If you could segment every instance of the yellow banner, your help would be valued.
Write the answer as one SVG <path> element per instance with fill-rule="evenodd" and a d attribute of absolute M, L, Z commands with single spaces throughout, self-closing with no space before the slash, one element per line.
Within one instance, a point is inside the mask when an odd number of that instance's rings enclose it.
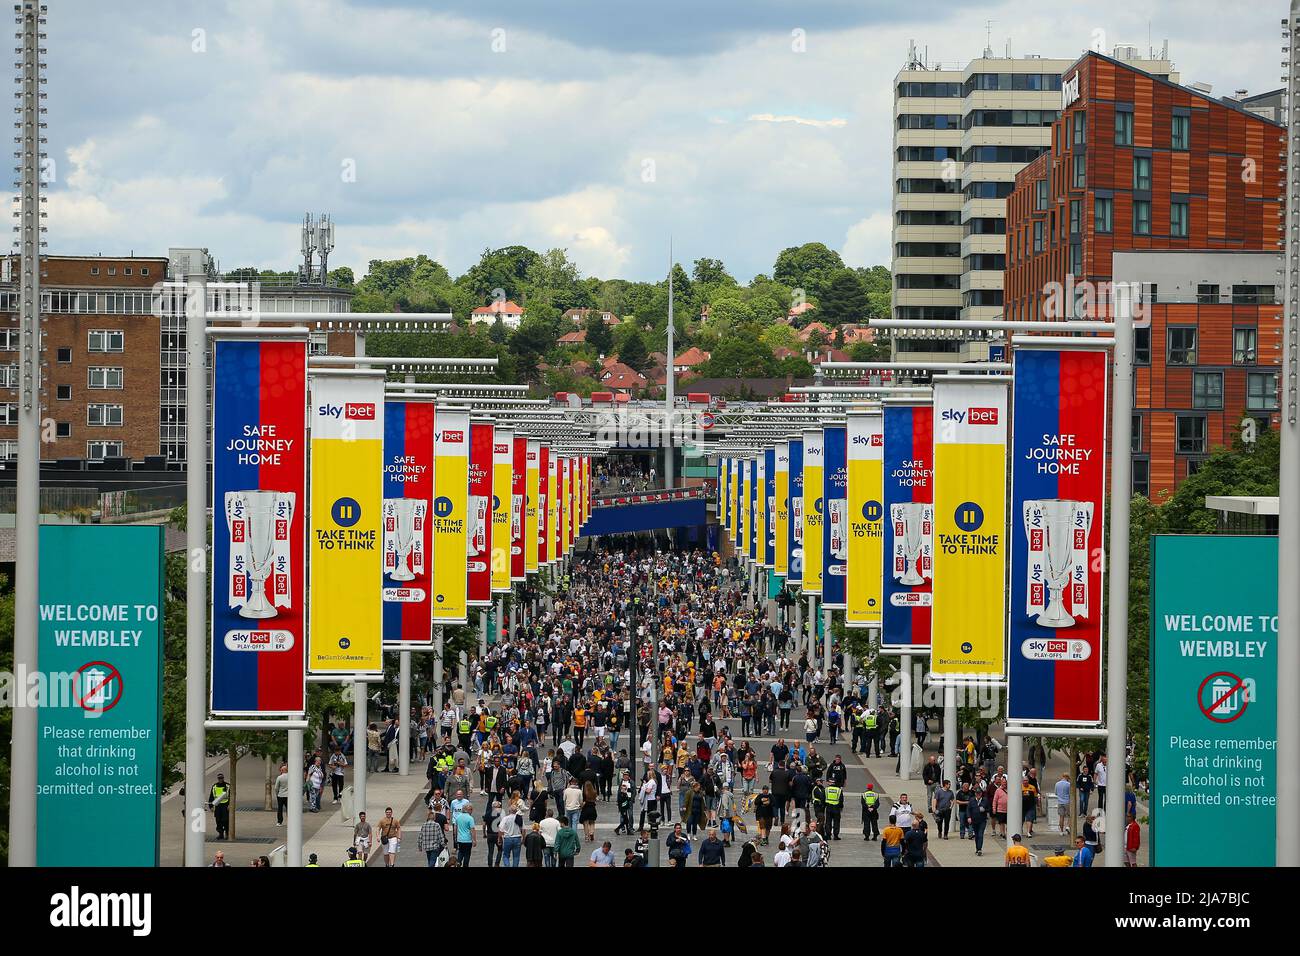
<path fill-rule="evenodd" d="M 382 513 L 384 392 L 382 377 L 342 377 L 323 375 L 311 379 L 311 458 L 310 625 L 308 633 L 308 670 L 314 674 L 382 676 L 382 631 L 383 517 Z"/>
<path fill-rule="evenodd" d="M 822 591 L 823 544 L 824 452 L 824 436 L 820 429 L 804 431 L 803 534 L 803 572 L 801 590 L 804 594 L 820 595 Z"/>
<path fill-rule="evenodd" d="M 536 439 L 527 439 L 523 550 L 525 559 L 525 574 L 535 574 L 538 570 L 539 515 L 538 505 L 541 486 L 539 466 L 540 444 Z"/>
<path fill-rule="evenodd" d="M 491 587 L 493 592 L 507 592 L 511 591 L 512 497 L 511 491 L 512 485 L 514 437 L 513 429 L 498 427 L 494 431 L 493 464 L 493 498 L 491 504 L 492 544 L 491 551 Z"/>
<path fill-rule="evenodd" d="M 750 472 L 751 464 L 749 460 L 738 460 L 737 464 L 739 468 L 738 493 L 739 511 L 737 555 L 743 560 L 747 559 L 749 534 L 752 519 L 750 514 L 749 499 L 751 483 Z"/>
<path fill-rule="evenodd" d="M 942 677 L 1000 677 L 1005 675 L 1005 628 L 1007 433 L 1007 386 L 1000 383 L 939 383 L 934 386 L 934 535 L 931 675 Z"/>
<path fill-rule="evenodd" d="M 435 414 L 435 467 L 433 521 L 433 546 L 434 556 L 433 579 L 434 604 L 433 619 L 435 625 L 465 623 L 467 619 L 467 557 L 470 542 L 468 537 L 470 417 L 468 412 L 437 410 Z"/>
<path fill-rule="evenodd" d="M 788 574 L 789 554 L 788 550 L 789 528 L 789 447 L 787 441 L 776 444 L 775 453 L 774 513 L 773 527 L 774 531 L 774 558 L 773 573 L 784 578 Z"/>
<path fill-rule="evenodd" d="M 848 472 L 846 507 L 849 529 L 846 575 L 846 603 L 845 622 L 848 627 L 880 626 L 883 596 L 883 419 L 880 412 L 849 413 L 847 418 Z"/>

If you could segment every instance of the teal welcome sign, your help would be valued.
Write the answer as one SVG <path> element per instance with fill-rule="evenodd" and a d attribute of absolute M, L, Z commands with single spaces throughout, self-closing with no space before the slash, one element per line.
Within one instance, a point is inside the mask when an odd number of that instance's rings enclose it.
<path fill-rule="evenodd" d="M 154 866 L 158 865 L 161 774 L 161 681 L 163 650 L 162 528 L 158 526 L 45 526 L 40 528 L 38 661 L 43 684 L 38 735 L 37 860 L 40 866 Z"/>
<path fill-rule="evenodd" d="M 1277 649 L 1277 537 L 1161 535 L 1152 537 L 1151 620 L 1151 864 L 1159 866 L 1273 866 L 1275 861 Z"/>

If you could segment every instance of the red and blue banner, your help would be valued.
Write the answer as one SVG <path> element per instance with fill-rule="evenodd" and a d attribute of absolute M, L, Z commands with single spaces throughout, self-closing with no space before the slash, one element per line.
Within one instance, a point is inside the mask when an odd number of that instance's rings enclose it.
<path fill-rule="evenodd" d="M 434 486 L 434 405 L 430 402 L 386 401 L 385 407 L 383 450 L 384 458 L 383 512 L 384 516 L 383 642 L 386 649 L 432 643 L 432 524 L 430 512 Z"/>
<path fill-rule="evenodd" d="M 823 518 L 822 605 L 825 609 L 842 610 L 846 608 L 846 579 L 848 549 L 847 480 L 847 427 L 842 425 L 831 425 L 823 428 Z"/>
<path fill-rule="evenodd" d="M 1014 423 L 1012 443 L 1011 576 L 1011 643 L 1009 657 L 1008 718 L 1014 721 L 1096 724 L 1101 721 L 1105 456 L 1107 393 L 1107 354 L 1100 350 L 1059 350 L 1028 348 L 1014 351 Z"/>
<path fill-rule="evenodd" d="M 933 567 L 933 410 L 929 405 L 888 405 L 883 410 L 884 569 L 881 647 L 930 647 Z"/>
<path fill-rule="evenodd" d="M 527 474 L 528 440 L 527 436 L 516 433 L 513 442 L 511 505 L 511 516 L 510 577 L 512 582 L 524 581 L 526 577 L 526 557 L 524 548 L 526 523 Z"/>
<path fill-rule="evenodd" d="M 760 551 L 760 564 L 766 568 L 773 568 L 775 559 L 775 521 L 776 451 L 774 447 L 764 450 L 763 486 L 762 491 L 765 503 L 763 509 L 762 545 Z"/>
<path fill-rule="evenodd" d="M 803 573 L 803 522 L 802 518 L 804 497 L 803 439 L 791 439 L 788 443 L 788 457 L 787 552 L 789 556 L 786 577 L 786 584 L 794 585 L 797 592 L 802 582 Z"/>
<path fill-rule="evenodd" d="M 213 547 L 210 703 L 214 716 L 295 715 L 305 711 L 306 677 L 304 628 L 306 472 L 306 342 L 290 340 L 257 341 L 218 338 L 213 345 Z"/>
<path fill-rule="evenodd" d="M 491 505 L 493 489 L 494 426 L 491 422 L 475 420 L 471 424 L 471 438 L 469 450 L 469 491 L 467 553 L 467 602 L 470 607 L 483 607 L 492 604 L 491 548 L 492 544 Z"/>

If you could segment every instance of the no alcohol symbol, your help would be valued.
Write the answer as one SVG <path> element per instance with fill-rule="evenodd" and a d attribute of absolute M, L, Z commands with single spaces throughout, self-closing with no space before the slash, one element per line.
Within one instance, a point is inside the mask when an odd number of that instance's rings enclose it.
<path fill-rule="evenodd" d="M 1210 720 L 1219 723 L 1228 723 L 1237 720 L 1246 712 L 1248 704 L 1255 700 L 1255 681 L 1250 678 L 1242 678 L 1231 672 L 1224 671 L 1210 674 L 1201 682 L 1197 695 L 1197 704 L 1204 716 Z"/>
<path fill-rule="evenodd" d="M 97 661 L 84 664 L 78 671 L 78 681 L 76 695 L 77 704 L 86 711 L 103 712 L 112 709 L 120 702 L 123 690 L 123 682 L 120 672 L 112 665 L 102 661 Z"/>

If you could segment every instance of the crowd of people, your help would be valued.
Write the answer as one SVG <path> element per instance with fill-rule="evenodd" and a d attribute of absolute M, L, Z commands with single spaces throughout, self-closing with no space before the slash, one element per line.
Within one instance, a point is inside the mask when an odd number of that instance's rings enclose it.
<path fill-rule="evenodd" d="M 472 663 L 469 687 L 454 685 L 440 711 L 418 706 L 411 714 L 410 756 L 425 763 L 427 812 L 415 836 L 429 866 L 687 866 L 825 866 L 844 831 L 848 768 L 838 753 L 828 760 L 817 749 L 824 740 L 868 757 L 900 756 L 899 715 L 883 700 L 871 699 L 865 676 L 846 682 L 837 658 L 828 672 L 802 645 L 794 656 L 786 629 L 768 624 L 762 603 L 745 600 L 743 576 L 713 553 L 697 550 L 663 552 L 633 548 L 578 552 L 552 600 Z M 925 867 L 930 839 L 970 839 L 981 857 L 987 832 L 1009 841 L 1008 865 L 1020 865 L 1022 845 L 1007 832 L 1008 804 L 1020 799 L 1024 837 L 1033 837 L 1045 792 L 1032 748 L 1017 787 L 1000 764 L 996 740 L 964 738 L 953 775 L 945 773 L 934 755 L 923 764 L 916 793 L 889 802 L 868 782 L 857 798 L 863 841 L 879 843 L 882 866 Z M 1102 848 L 1101 812 L 1108 792 L 1105 755 L 1081 755 L 1078 770 L 1052 785 L 1062 825 L 1074 799 L 1083 818 L 1080 847 L 1069 865 L 1087 865 Z M 318 811 L 328 783 L 334 803 L 340 800 L 353 737 L 340 724 L 331 731 L 328 752 L 310 755 L 304 781 L 308 807 Z M 401 822 L 390 809 L 373 825 L 360 815 L 347 865 L 364 865 L 371 848 L 380 848 L 386 865 L 394 866 L 401 843 Z M 366 759 L 369 772 L 396 771 L 400 724 L 392 712 L 366 729 Z M 620 857 L 596 832 L 601 821 L 632 842 Z M 289 781 L 283 768 L 275 791 L 282 819 Z M 914 737 L 923 744 L 929 721 L 918 712 Z M 1126 854 L 1135 857 L 1134 834 L 1125 833 Z"/>

